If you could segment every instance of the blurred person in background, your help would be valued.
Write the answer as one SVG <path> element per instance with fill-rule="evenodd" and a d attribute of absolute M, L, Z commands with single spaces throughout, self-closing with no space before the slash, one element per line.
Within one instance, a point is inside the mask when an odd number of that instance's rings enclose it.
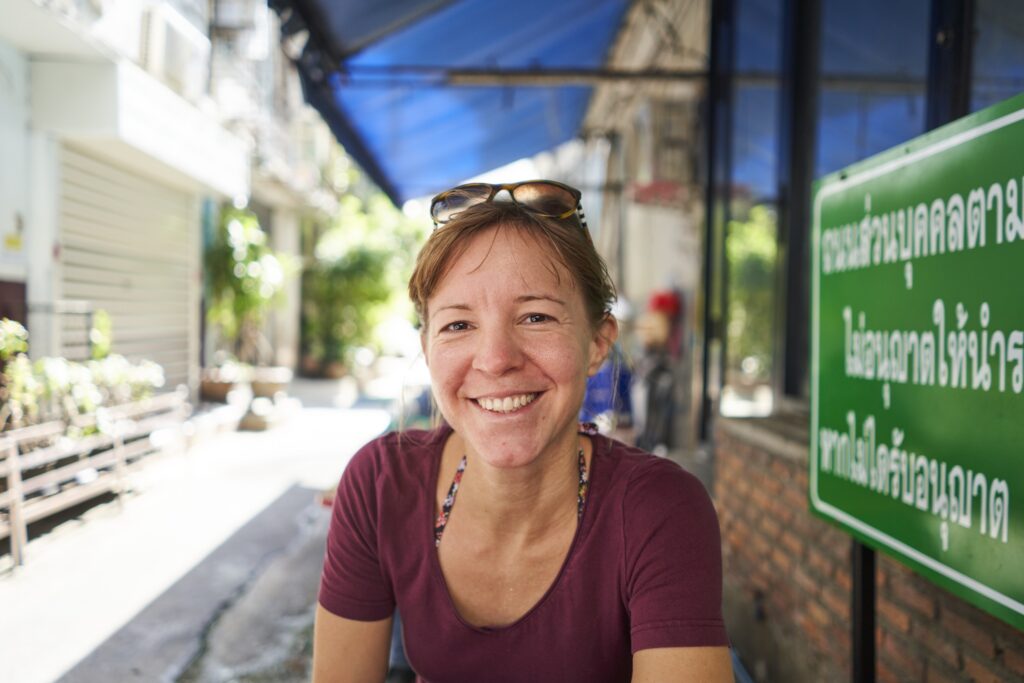
<path fill-rule="evenodd" d="M 633 385 L 632 393 L 636 419 L 636 443 L 637 447 L 665 457 L 674 445 L 676 429 L 676 384 L 672 349 L 678 345 L 682 335 L 680 324 L 682 308 L 681 299 L 675 291 L 655 291 L 650 297 L 645 311 L 637 321 L 636 332 L 642 349 L 636 364 L 636 380 Z"/>
<path fill-rule="evenodd" d="M 408 289 L 422 322 L 422 345 L 443 424 L 435 429 L 394 432 L 369 443 L 353 457 L 340 482 L 327 543 L 314 640 L 314 682 L 384 681 L 394 612 L 400 609 L 406 656 L 420 680 L 436 683 L 477 681 L 606 682 L 732 681 L 731 668 L 722 614 L 720 533 L 715 511 L 701 483 L 674 463 L 581 428 L 578 422 L 587 382 L 604 365 L 619 331 L 610 309 L 615 291 L 583 221 L 578 190 L 548 180 L 508 185 L 471 184 L 439 194 L 431 204 L 436 228 L 421 251 Z"/>

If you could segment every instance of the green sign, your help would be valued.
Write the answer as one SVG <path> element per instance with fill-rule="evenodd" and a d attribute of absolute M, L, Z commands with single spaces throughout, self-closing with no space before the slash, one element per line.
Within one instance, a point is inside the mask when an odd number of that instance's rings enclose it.
<path fill-rule="evenodd" d="M 824 178 L 815 184 L 813 208 L 810 500 L 812 509 L 869 545 L 890 554 L 939 585 L 1019 628 L 1024 628 L 1024 96 L 1019 96 Z"/>

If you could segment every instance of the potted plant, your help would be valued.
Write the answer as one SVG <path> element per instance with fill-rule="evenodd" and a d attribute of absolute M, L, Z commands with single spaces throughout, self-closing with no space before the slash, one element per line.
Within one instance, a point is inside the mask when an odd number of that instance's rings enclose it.
<path fill-rule="evenodd" d="M 204 370 L 202 391 L 205 398 L 223 401 L 235 385 L 246 380 L 250 381 L 255 395 L 272 397 L 286 388 L 291 379 L 291 370 L 283 367 L 261 367 L 271 354 L 262 330 L 270 311 L 281 302 L 288 264 L 284 256 L 272 250 L 255 214 L 244 209 L 228 208 L 222 212 L 217 232 L 205 255 L 208 298 L 208 320 L 218 332 L 233 361 L 226 360 L 213 369 Z"/>

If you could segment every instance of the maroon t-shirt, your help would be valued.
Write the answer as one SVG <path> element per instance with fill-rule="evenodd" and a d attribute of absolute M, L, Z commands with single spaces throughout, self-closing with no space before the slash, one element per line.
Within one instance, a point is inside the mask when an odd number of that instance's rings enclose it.
<path fill-rule="evenodd" d="M 439 462 L 449 428 L 388 434 L 364 446 L 353 458 L 342 477 L 330 527 L 319 599 L 325 609 L 344 618 L 369 621 L 388 618 L 397 606 L 402 617 L 407 658 L 423 682 L 436 683 L 477 681 L 624 682 L 631 680 L 632 653 L 646 648 L 728 645 L 721 612 L 721 558 L 719 526 L 713 506 L 701 482 L 674 463 L 600 436 L 594 436 L 586 505 L 569 553 L 554 583 L 536 605 L 513 625 L 491 628 L 475 627 L 460 619 L 448 592 L 434 545 L 435 499 Z"/>

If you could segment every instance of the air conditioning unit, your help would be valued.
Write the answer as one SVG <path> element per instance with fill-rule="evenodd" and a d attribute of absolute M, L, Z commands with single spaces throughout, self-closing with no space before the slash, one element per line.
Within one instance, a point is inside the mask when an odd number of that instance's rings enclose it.
<path fill-rule="evenodd" d="M 205 88 L 207 68 L 210 52 L 210 39 L 168 4 L 160 3 L 149 7 L 144 16 L 141 51 L 142 65 L 150 73 L 186 99 L 194 102 L 202 96 Z"/>

